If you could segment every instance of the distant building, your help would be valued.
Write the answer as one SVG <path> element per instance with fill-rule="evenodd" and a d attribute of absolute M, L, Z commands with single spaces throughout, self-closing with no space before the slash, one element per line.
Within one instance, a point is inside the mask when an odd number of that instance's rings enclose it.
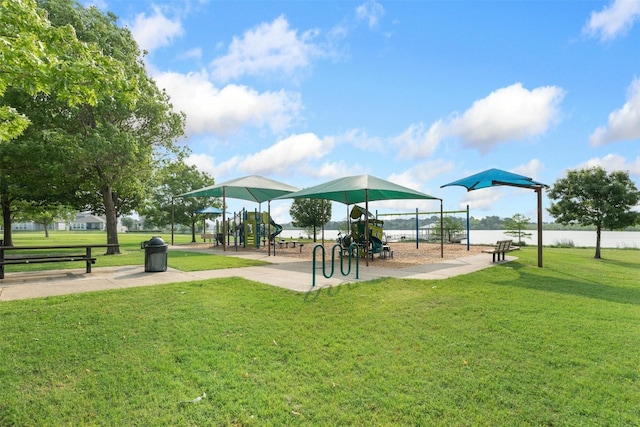
<path fill-rule="evenodd" d="M 74 220 L 70 222 L 69 230 L 74 231 L 104 231 L 106 228 L 106 221 L 102 218 L 85 212 L 83 213 L 79 213 Z"/>
<path fill-rule="evenodd" d="M 27 222 L 12 223 L 11 229 L 14 231 L 44 231 L 44 225 L 31 221 Z M 67 229 L 67 225 L 65 221 L 56 221 L 46 227 L 51 231 L 64 231 Z M 4 228 L 0 226 L 0 231 Z"/>

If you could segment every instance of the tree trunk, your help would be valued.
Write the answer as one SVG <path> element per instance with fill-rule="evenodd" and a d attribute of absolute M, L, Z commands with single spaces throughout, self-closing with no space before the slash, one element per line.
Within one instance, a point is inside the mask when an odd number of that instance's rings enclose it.
<path fill-rule="evenodd" d="M 195 234 L 196 230 L 196 221 L 195 217 L 192 217 L 192 222 L 191 226 L 192 234 L 192 243 L 196 243 L 196 238 Z"/>
<path fill-rule="evenodd" d="M 119 244 L 117 230 L 117 215 L 115 205 L 113 198 L 114 196 L 111 187 L 105 185 L 102 189 L 103 200 L 105 209 L 107 238 L 107 244 Z M 107 248 L 106 255 L 120 254 L 119 246 Z"/>
<path fill-rule="evenodd" d="M 3 237 L 3 246 L 13 246 L 12 237 L 12 221 L 11 212 L 10 201 L 3 197 L 0 200 L 0 205 L 2 206 L 3 228 L 4 226 Z"/>
<path fill-rule="evenodd" d="M 594 259 L 601 259 L 601 252 L 600 248 L 601 240 L 601 228 L 598 224 L 596 231 L 597 235 L 596 242 L 596 247 Z"/>

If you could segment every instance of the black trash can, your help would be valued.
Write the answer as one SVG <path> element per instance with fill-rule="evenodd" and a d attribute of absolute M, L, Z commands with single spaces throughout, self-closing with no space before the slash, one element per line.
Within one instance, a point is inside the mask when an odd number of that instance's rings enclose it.
<path fill-rule="evenodd" d="M 145 250 L 145 272 L 163 272 L 167 270 L 167 263 L 168 245 L 161 238 L 156 236 L 149 240 L 150 241 L 142 242 Z"/>

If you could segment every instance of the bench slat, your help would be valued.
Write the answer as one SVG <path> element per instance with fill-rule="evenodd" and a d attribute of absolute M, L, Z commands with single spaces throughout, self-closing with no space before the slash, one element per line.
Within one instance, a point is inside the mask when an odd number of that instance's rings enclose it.
<path fill-rule="evenodd" d="M 94 245 L 90 244 L 88 245 L 65 245 L 43 246 L 6 246 L 0 245 L 0 279 L 4 279 L 5 265 L 13 265 L 37 263 L 76 262 L 84 262 L 86 273 L 91 273 L 92 265 L 96 263 L 97 258 L 93 257 L 91 253 L 92 248 L 106 248 L 120 246 L 116 244 L 104 244 Z M 59 252 L 60 249 L 79 249 L 84 248 L 85 254 L 64 253 L 37 255 L 39 254 L 19 254 L 7 257 L 5 252 L 12 251 L 28 251 L 37 250 Z"/>
<path fill-rule="evenodd" d="M 0 261 L 0 265 L 11 265 L 28 264 L 37 263 L 60 262 L 66 262 L 87 261 L 92 262 L 90 263 L 95 264 L 96 258 L 87 258 L 83 256 L 78 257 L 70 257 L 48 258 L 31 258 L 18 260 L 16 259 L 11 259 Z"/>
<path fill-rule="evenodd" d="M 52 258 L 50 259 L 63 258 L 86 258 L 86 254 L 61 254 L 57 255 L 21 255 L 6 257 L 3 259 L 6 261 L 15 260 L 20 261 L 18 260 L 23 260 L 30 259 L 28 260 L 41 259 L 45 259 Z"/>
<path fill-rule="evenodd" d="M 492 254 L 492 262 L 496 263 L 496 255 L 498 255 L 498 261 L 501 261 L 501 255 L 504 261 L 506 252 L 514 251 L 515 250 L 519 250 L 520 248 L 516 246 L 512 246 L 512 240 L 503 240 L 497 242 L 495 247 L 491 249 L 482 250 L 482 253 L 488 253 Z"/>

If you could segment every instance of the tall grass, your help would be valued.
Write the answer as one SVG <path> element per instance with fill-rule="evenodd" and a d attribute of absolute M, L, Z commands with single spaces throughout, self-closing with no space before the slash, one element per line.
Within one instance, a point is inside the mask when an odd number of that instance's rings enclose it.
<path fill-rule="evenodd" d="M 607 249 L 603 260 L 593 260 L 592 249 L 545 249 L 545 268 L 536 268 L 536 248 L 524 248 L 517 253 L 521 260 L 442 281 L 383 279 L 301 294 L 237 278 L 212 280 L 1 303 L 0 316 L 3 337 L 0 344 L 0 425 L 236 425 L 259 426 L 310 425 L 334 426 L 461 425 L 506 425 L 627 426 L 640 424 L 640 375 L 638 370 L 640 325 L 639 251 Z M 207 397 L 195 403 L 182 403 L 206 393 Z"/>

